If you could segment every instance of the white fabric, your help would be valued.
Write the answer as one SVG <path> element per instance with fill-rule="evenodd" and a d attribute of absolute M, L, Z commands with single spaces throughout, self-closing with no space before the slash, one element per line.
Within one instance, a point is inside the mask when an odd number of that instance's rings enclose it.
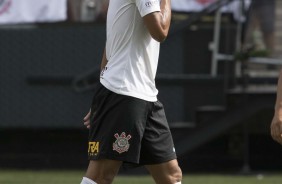
<path fill-rule="evenodd" d="M 23 23 L 44 22 L 48 22 L 61 21 L 66 20 L 67 16 L 67 4 L 66 0 L 0 0 L 0 24 L 8 24 Z"/>
<path fill-rule="evenodd" d="M 178 183 L 174 183 L 177 184 L 181 184 L 181 182 L 176 182 Z"/>
<path fill-rule="evenodd" d="M 82 182 L 81 180 L 81 184 L 97 184 L 97 183 L 90 179 L 86 177 L 83 177 Z"/>
<path fill-rule="evenodd" d="M 160 0 L 110 0 L 107 21 L 107 32 L 106 55 L 108 62 L 105 69 L 101 74 L 100 80 L 103 85 L 110 90 L 116 93 L 130 96 L 142 99 L 148 101 L 157 101 L 157 95 L 158 91 L 155 86 L 155 77 L 158 63 L 160 43 L 154 40 L 143 23 L 142 17 L 153 12 L 160 11 Z"/>

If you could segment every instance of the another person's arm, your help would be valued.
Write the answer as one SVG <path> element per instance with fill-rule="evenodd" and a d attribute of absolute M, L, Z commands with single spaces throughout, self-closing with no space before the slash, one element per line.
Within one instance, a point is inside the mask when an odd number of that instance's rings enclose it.
<path fill-rule="evenodd" d="M 281 69 L 278 81 L 277 90 L 277 94 L 275 106 L 275 111 L 274 116 L 272 120 L 271 127 L 271 135 L 274 140 L 281 144 L 282 144 L 282 71 Z"/>
<path fill-rule="evenodd" d="M 159 42 L 163 42 L 166 38 L 168 34 L 169 29 L 171 20 L 171 1 L 169 0 L 161 0 L 160 9 L 162 10 L 159 12 L 154 12 L 147 15 L 143 17 L 144 24 L 145 24 L 151 35 L 155 40 Z"/>

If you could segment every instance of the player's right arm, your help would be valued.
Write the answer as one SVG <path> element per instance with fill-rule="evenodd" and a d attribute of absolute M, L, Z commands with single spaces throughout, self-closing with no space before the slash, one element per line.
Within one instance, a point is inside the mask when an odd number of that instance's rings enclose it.
<path fill-rule="evenodd" d="M 146 26 L 151 35 L 155 40 L 159 42 L 163 42 L 166 38 L 168 34 L 169 29 L 171 20 L 171 1 L 169 0 L 161 0 L 160 9 L 162 10 L 158 12 L 154 12 L 144 16 L 143 19 L 144 23 Z"/>
<path fill-rule="evenodd" d="M 101 65 L 100 67 L 101 71 L 104 69 L 108 61 L 107 62 L 106 53 L 106 48 L 105 48 L 103 53 Z"/>
<path fill-rule="evenodd" d="M 274 116 L 271 123 L 271 135 L 274 140 L 281 144 L 282 144 L 282 71 L 281 69 L 278 81 L 277 90 L 277 94 L 275 106 L 275 111 Z"/>

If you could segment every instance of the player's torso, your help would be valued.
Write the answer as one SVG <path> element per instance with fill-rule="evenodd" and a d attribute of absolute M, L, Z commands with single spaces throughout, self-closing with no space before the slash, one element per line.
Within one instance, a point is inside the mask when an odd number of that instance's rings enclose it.
<path fill-rule="evenodd" d="M 107 38 L 108 44 L 107 53 L 107 59 L 110 60 L 113 55 L 117 55 L 121 56 L 123 52 L 127 52 L 129 47 L 129 43 L 131 46 L 138 38 L 143 39 L 147 32 L 143 24 L 142 19 L 135 4 L 130 0 L 110 0 L 109 8 L 107 18 Z"/>
<path fill-rule="evenodd" d="M 152 101 L 156 100 L 157 89 L 155 87 L 155 82 L 154 80 L 157 67 L 159 50 L 159 43 L 153 39 L 144 24 L 140 12 L 140 7 L 138 8 L 135 0 L 110 0 L 107 18 L 107 33 L 106 54 L 108 62 L 106 68 L 101 76 L 102 82 L 109 89 L 117 93 L 129 95 Z M 144 0 L 138 0 L 140 2 L 147 2 Z"/>

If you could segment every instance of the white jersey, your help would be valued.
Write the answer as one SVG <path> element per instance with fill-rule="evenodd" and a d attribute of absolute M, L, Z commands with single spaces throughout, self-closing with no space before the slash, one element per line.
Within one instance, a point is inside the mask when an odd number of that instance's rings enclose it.
<path fill-rule="evenodd" d="M 155 77 L 158 63 L 160 43 L 154 40 L 145 26 L 141 17 L 153 12 L 160 11 L 160 0 L 110 0 L 107 18 L 107 30 L 106 57 L 108 62 L 104 70 L 101 72 L 100 81 L 106 88 L 118 94 L 126 95 L 142 99 L 148 101 L 157 101 L 157 97 L 158 91 L 155 86 Z"/>

